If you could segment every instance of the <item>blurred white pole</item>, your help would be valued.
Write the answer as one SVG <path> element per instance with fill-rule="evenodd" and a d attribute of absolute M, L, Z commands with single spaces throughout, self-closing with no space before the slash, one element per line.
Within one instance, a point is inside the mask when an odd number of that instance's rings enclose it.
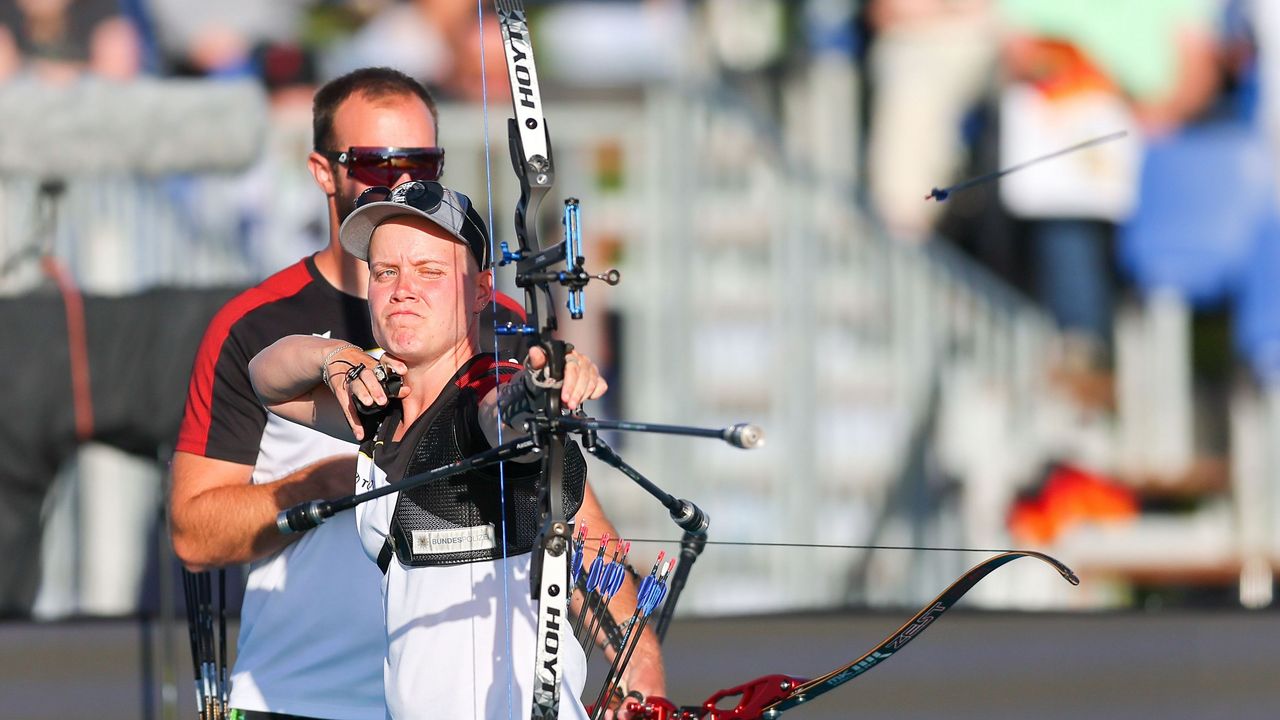
<path fill-rule="evenodd" d="M 89 444 L 80 451 L 81 485 L 81 535 L 82 579 L 80 605 L 81 613 L 92 615 L 121 615 L 136 612 L 148 556 L 148 542 L 156 521 L 155 512 L 161 485 L 160 472 L 155 462 L 135 457 L 105 445 Z"/>
<path fill-rule="evenodd" d="M 1123 473 L 1168 482 L 1178 481 L 1190 467 L 1194 453 L 1192 381 L 1190 363 L 1190 310 L 1184 298 L 1176 291 L 1158 290 L 1145 297 L 1140 311 L 1121 313 L 1116 322 L 1117 370 L 1117 399 L 1120 424 L 1120 467 Z"/>
<path fill-rule="evenodd" d="M 43 537 L 41 585 L 33 612 L 37 618 L 50 619 L 75 615 L 127 615 L 137 611 L 148 556 L 148 543 L 153 527 L 160 488 L 159 470 L 154 462 L 134 457 L 106 445 L 91 444 L 81 447 L 74 462 L 60 475 L 56 491 L 51 495 Z"/>
<path fill-rule="evenodd" d="M 1233 392 L 1230 413 L 1231 424 L 1232 496 L 1236 518 L 1238 550 L 1241 563 L 1239 594 L 1241 605 L 1252 608 L 1265 607 L 1273 602 L 1271 550 L 1274 545 L 1271 530 L 1273 519 L 1271 509 L 1274 481 L 1280 469 L 1276 442 L 1280 439 L 1280 390 L 1272 389 L 1260 392 L 1255 388 L 1239 388 Z"/>
<path fill-rule="evenodd" d="M 42 510 L 41 574 L 38 592 L 31 611 L 36 619 L 52 619 L 74 615 L 78 608 L 78 585 L 79 535 L 77 519 L 79 515 L 79 476 L 77 463 L 71 462 L 64 466 L 53 481 Z"/>

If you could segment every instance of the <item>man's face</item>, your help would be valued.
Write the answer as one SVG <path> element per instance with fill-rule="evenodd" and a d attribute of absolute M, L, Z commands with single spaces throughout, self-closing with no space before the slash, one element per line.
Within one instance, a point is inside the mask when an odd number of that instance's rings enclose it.
<path fill-rule="evenodd" d="M 369 301 L 374 335 L 381 347 L 411 365 L 434 361 L 455 349 L 468 356 L 469 334 L 478 312 L 488 302 L 492 289 L 492 273 L 480 271 L 468 248 L 429 221 L 411 215 L 388 220 L 377 227 L 372 236 L 369 254 Z"/>
<path fill-rule="evenodd" d="M 371 99 L 357 92 L 340 104 L 334 116 L 333 133 L 333 148 L 323 148 L 328 151 L 341 151 L 351 147 L 369 146 L 384 147 L 431 147 L 436 145 L 435 127 L 430 111 L 420 98 L 412 95 L 395 95 Z M 346 168 L 330 160 L 339 224 L 354 211 L 355 200 L 369 186 L 348 175 Z M 406 173 L 394 181 L 391 186 L 411 179 Z"/>

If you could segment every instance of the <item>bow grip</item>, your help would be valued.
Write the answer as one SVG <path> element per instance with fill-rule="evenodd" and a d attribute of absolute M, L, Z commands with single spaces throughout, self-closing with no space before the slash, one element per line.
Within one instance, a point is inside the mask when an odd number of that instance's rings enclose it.
<path fill-rule="evenodd" d="M 565 373 L 567 354 L 573 350 L 573 345 L 564 341 L 553 338 L 548 338 L 537 344 L 546 357 L 546 365 L 536 371 L 531 371 L 530 377 L 533 384 L 542 389 L 558 388 L 562 387 Z"/>

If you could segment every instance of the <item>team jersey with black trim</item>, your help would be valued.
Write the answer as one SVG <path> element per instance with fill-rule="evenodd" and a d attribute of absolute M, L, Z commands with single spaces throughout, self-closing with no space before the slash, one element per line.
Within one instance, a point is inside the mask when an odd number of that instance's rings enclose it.
<path fill-rule="evenodd" d="M 386 716 L 381 673 L 385 647 L 379 595 L 380 574 L 363 556 L 353 514 L 344 512 L 280 551 L 252 563 L 246 584 L 237 657 L 232 676 L 231 705 L 236 708 L 339 720 L 382 720 Z M 176 450 L 253 467 L 253 484 L 272 483 L 310 464 L 335 455 L 354 455 L 357 447 L 269 414 L 259 403 L 248 378 L 248 362 L 265 347 L 288 334 L 308 334 L 344 340 L 365 348 L 373 347 L 367 302 L 333 288 L 321 275 L 310 257 L 281 271 L 228 302 L 209 325 L 195 362 Z M 523 322 L 509 298 L 502 298 L 496 316 L 499 322 Z M 490 345 L 495 315 L 492 304 L 480 316 L 482 336 Z"/>
<path fill-rule="evenodd" d="M 501 476 L 495 471 L 473 471 L 412 490 L 385 495 L 356 507 L 357 523 L 366 554 L 374 569 L 389 536 L 396 535 L 397 556 L 388 563 L 383 586 L 387 658 L 384 679 L 388 710 L 396 720 L 527 717 L 532 704 L 537 635 L 536 610 L 530 591 L 531 534 L 515 518 L 523 513 L 532 517 L 532 533 L 536 533 L 537 491 L 542 461 L 528 463 L 508 462 Z M 515 368 L 484 354 L 473 357 L 455 375 L 428 409 L 411 423 L 397 443 L 390 439 L 401 419 L 396 402 L 377 435 L 362 444 L 356 474 L 362 491 L 379 488 L 413 474 L 490 448 L 478 420 L 477 403 L 499 383 L 509 381 Z M 576 641 L 567 632 L 560 637 L 561 719 L 586 718 L 580 698 L 586 678 L 585 656 Z M 573 443 L 566 446 L 564 477 L 566 515 L 571 517 L 581 504 L 586 469 L 579 448 Z M 505 508 L 507 543 L 499 514 Z"/>

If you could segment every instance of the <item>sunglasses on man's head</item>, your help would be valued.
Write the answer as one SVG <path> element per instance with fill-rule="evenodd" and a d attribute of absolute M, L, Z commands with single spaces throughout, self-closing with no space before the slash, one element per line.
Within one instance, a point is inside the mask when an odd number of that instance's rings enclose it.
<path fill-rule="evenodd" d="M 346 167 L 349 176 L 364 184 L 372 186 L 392 186 L 397 180 L 406 175 L 412 180 L 433 181 L 439 179 L 444 167 L 444 149 L 436 147 L 402 148 L 390 147 L 361 147 L 351 147 L 345 151 L 330 151 L 323 154 L 336 163 Z"/>

